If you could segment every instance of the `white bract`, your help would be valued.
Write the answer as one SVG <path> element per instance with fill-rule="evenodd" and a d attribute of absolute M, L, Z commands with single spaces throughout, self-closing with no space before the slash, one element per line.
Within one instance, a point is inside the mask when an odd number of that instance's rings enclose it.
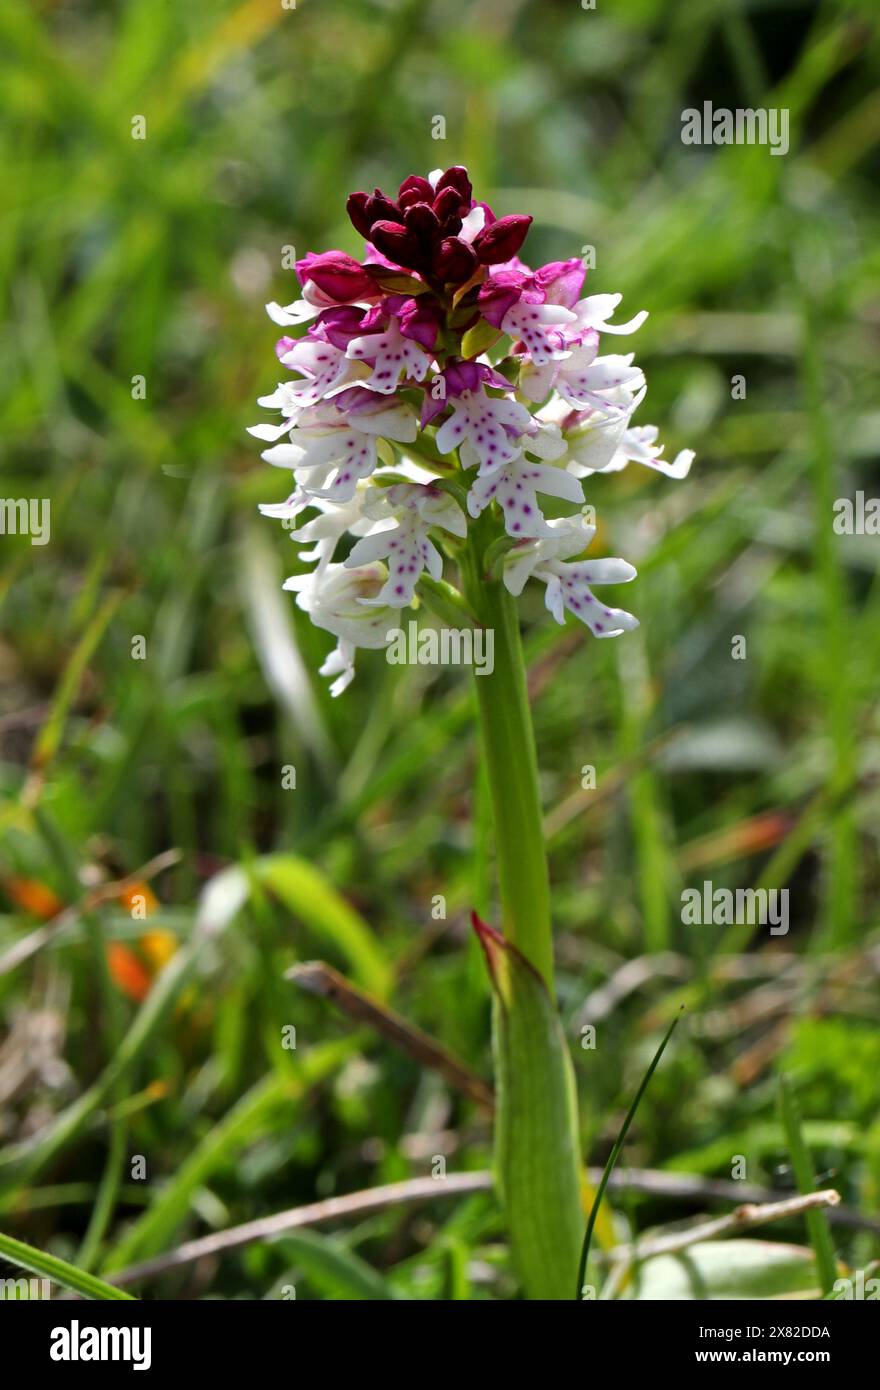
<path fill-rule="evenodd" d="M 300 528 L 290 532 L 291 539 L 301 544 L 313 544 L 313 550 L 300 550 L 299 559 L 306 561 L 317 561 L 317 571 L 323 571 L 332 560 L 339 542 L 345 534 L 365 536 L 375 529 L 376 524 L 373 518 L 365 514 L 365 508 L 369 495 L 369 488 L 361 483 L 348 503 L 336 503 L 320 497 L 306 497 L 305 507 L 318 507 L 320 513 Z"/>
<path fill-rule="evenodd" d="M 681 480 L 687 476 L 695 456 L 692 450 L 686 449 L 679 452 L 671 462 L 662 457 L 664 446 L 656 444 L 659 428 L 653 424 L 626 429 L 611 460 L 602 471 L 609 472 L 622 470 L 630 462 L 636 462 L 653 469 L 672 479 Z"/>
<path fill-rule="evenodd" d="M 633 318 L 622 324 L 613 324 L 608 321 L 620 303 L 623 296 L 619 293 L 594 295 L 580 300 L 573 308 L 579 331 L 591 329 L 615 335 L 627 335 L 636 331 L 644 323 L 648 316 L 647 310 L 640 311 Z"/>
<path fill-rule="evenodd" d="M 358 379 L 363 375 L 360 365 L 349 360 L 345 352 L 331 343 L 302 339 L 279 358 L 281 364 L 301 373 L 303 380 L 287 384 L 287 392 L 300 407 L 313 406 L 333 392 Z"/>
<path fill-rule="evenodd" d="M 564 357 L 556 358 L 533 370 L 524 369 L 520 378 L 520 391 L 532 401 L 543 401 L 554 387 L 563 400 L 579 409 L 593 408 L 607 411 L 622 410 L 644 384 L 644 376 L 640 368 L 633 365 L 633 354 L 597 357 L 597 344 L 588 344 L 574 349 Z"/>
<path fill-rule="evenodd" d="M 559 330 L 563 326 L 573 327 L 577 322 L 577 315 L 563 306 L 550 303 L 535 304 L 522 301 L 506 312 L 501 324 L 502 331 L 525 344 L 532 362 L 539 367 L 549 362 L 565 340 Z"/>

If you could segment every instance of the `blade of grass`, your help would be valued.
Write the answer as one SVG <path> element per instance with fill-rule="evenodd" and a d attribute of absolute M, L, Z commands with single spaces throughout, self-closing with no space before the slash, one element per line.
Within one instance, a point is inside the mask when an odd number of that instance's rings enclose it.
<path fill-rule="evenodd" d="M 303 1230 L 284 1237 L 285 1252 L 302 1271 L 307 1281 L 324 1299 L 353 1301 L 385 1301 L 395 1298 L 393 1289 L 381 1274 L 355 1253 L 347 1249 L 339 1237 L 328 1237 L 318 1232 Z"/>
<path fill-rule="evenodd" d="M 791 1160 L 792 1168 L 800 1193 L 805 1196 L 816 1191 L 815 1176 L 811 1158 L 801 1130 L 800 1115 L 790 1082 L 785 1075 L 781 1075 L 779 1088 L 780 1108 Z M 836 1262 L 831 1234 L 825 1211 L 813 1209 L 804 1213 L 811 1244 L 815 1253 L 818 1273 L 824 1296 L 831 1292 L 837 1275 Z"/>
<path fill-rule="evenodd" d="M 392 975 L 390 964 L 378 938 L 367 923 L 314 865 L 294 855 L 278 854 L 260 858 L 251 865 L 251 875 L 303 921 L 315 933 L 330 940 L 346 957 L 358 982 L 382 1000 L 388 996 Z"/>
<path fill-rule="evenodd" d="M 117 1242 L 106 1257 L 103 1268 L 108 1272 L 121 1268 L 137 1256 L 152 1256 L 161 1249 L 187 1215 L 193 1193 L 216 1171 L 248 1145 L 254 1143 L 280 1114 L 289 1112 L 311 1087 L 336 1070 L 355 1051 L 358 1039 L 346 1039 L 315 1046 L 297 1066 L 297 1072 L 289 1074 L 270 1073 L 248 1091 L 200 1141 L 150 1206 Z"/>
<path fill-rule="evenodd" d="M 854 784 L 857 773 L 857 724 L 852 704 L 852 646 L 846 578 L 832 522 L 834 502 L 841 490 L 836 475 L 835 444 L 824 398 L 827 371 L 819 353 L 821 315 L 803 287 L 803 345 L 801 369 L 806 408 L 811 426 L 815 528 L 815 562 L 823 610 L 824 640 L 827 660 L 819 664 L 820 693 L 824 703 L 829 743 L 833 756 L 828 778 L 832 796 L 844 795 Z M 838 950 L 852 943 L 856 927 L 861 867 L 855 818 L 851 804 L 841 804 L 829 827 L 829 843 L 823 885 L 822 944 Z M 799 260 L 806 265 L 810 244 L 803 243 Z"/>
<path fill-rule="evenodd" d="M 663 951 L 670 947 L 669 894 L 668 876 L 672 866 L 667 856 L 662 813 L 656 776 L 645 756 L 645 745 L 653 701 L 647 654 L 642 643 L 634 643 L 618 651 L 623 713 L 620 750 L 624 761 L 634 761 L 640 764 L 629 780 L 629 805 L 636 850 L 636 868 L 645 947 L 649 951 Z"/>
<path fill-rule="evenodd" d="M 681 1017 L 683 1006 L 668 1028 L 638 1088 L 605 1166 L 588 1218 L 581 1254 L 575 1298 L 580 1301 L 593 1233 L 602 1199 L 631 1125 L 642 1099 L 662 1056 Z"/>
<path fill-rule="evenodd" d="M 59 747 L 68 713 L 79 689 L 83 675 L 115 612 L 124 597 L 123 592 L 117 591 L 110 594 L 88 624 L 74 649 L 53 696 L 50 713 L 36 741 L 32 762 L 35 769 L 44 773 Z"/>
<path fill-rule="evenodd" d="M 105 1282 L 57 1257 L 40 1250 L 0 1232 L 0 1256 L 14 1265 L 55 1283 L 88 1299 L 110 1301 L 133 1301 L 133 1296 L 118 1288 Z"/>

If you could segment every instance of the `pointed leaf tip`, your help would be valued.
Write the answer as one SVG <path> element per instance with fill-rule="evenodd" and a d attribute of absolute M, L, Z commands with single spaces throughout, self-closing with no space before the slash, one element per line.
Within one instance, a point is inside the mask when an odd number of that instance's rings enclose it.
<path fill-rule="evenodd" d="M 505 943 L 505 939 L 502 933 L 481 919 L 476 910 L 472 910 L 470 915 L 472 928 L 476 933 L 484 947 L 490 938 L 496 945 L 503 947 Z"/>
<path fill-rule="evenodd" d="M 488 969 L 493 981 L 497 983 L 497 968 L 503 955 L 506 944 L 503 934 L 480 918 L 476 910 L 471 910 L 471 925 L 477 936 L 484 953 Z"/>
<path fill-rule="evenodd" d="M 473 909 L 471 915 L 472 926 L 478 937 L 485 956 L 493 986 L 503 1003 L 508 1002 L 513 983 L 516 978 L 529 980 L 531 986 L 537 983 L 543 993 L 547 993 L 545 982 L 536 968 L 528 959 L 501 931 L 482 920 Z"/>

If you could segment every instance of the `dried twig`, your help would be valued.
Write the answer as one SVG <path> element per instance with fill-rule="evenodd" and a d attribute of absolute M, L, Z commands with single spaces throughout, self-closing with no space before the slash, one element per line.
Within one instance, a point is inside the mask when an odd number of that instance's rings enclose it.
<path fill-rule="evenodd" d="M 574 1025 L 576 1031 L 585 1023 L 597 1023 L 611 1014 L 622 1001 L 645 984 L 660 978 L 685 979 L 691 974 L 692 965 L 683 955 L 670 951 L 662 951 L 633 958 L 619 968 L 599 987 L 590 993 L 579 1010 Z"/>
<path fill-rule="evenodd" d="M 276 1238 L 288 1231 L 348 1218 L 357 1218 L 395 1205 L 493 1190 L 493 1175 L 484 1170 L 438 1178 L 417 1178 L 333 1198 L 284 1211 L 187 1242 L 176 1249 L 120 1271 L 111 1280 L 122 1287 L 191 1264 L 203 1257 L 219 1255 L 256 1241 Z M 763 1200 L 774 1195 L 770 1190 L 738 1183 L 703 1179 L 695 1175 L 666 1173 L 653 1170 L 634 1169 L 612 1172 L 609 1189 L 641 1191 L 652 1195 L 686 1199 L 748 1197 L 751 1203 L 714 1222 L 699 1224 L 667 1238 L 675 1250 L 717 1234 L 798 1213 L 811 1206 L 822 1205 L 829 1207 L 830 1220 L 872 1228 L 871 1219 L 838 1205 L 837 1192 L 822 1192 L 775 1202 Z M 593 1185 L 599 1181 L 602 1169 L 590 1168 L 586 1175 Z M 638 1249 L 639 1258 L 664 1251 L 645 1246 Z M 612 1252 L 613 1258 L 632 1257 L 625 1249 Z M 748 1221 L 737 1213 L 758 1213 Z"/>
<path fill-rule="evenodd" d="M 771 1204 L 783 1200 L 782 1194 L 771 1188 L 738 1180 L 707 1178 L 700 1175 L 636 1168 L 617 1169 L 611 1176 L 610 1188 L 622 1191 L 631 1191 L 651 1196 L 692 1202 L 702 1205 L 709 1201 L 729 1201 L 738 1204 Z M 832 1224 L 858 1229 L 869 1230 L 880 1236 L 880 1220 L 845 1205 L 829 1208 L 829 1219 Z M 601 1175 L 601 1169 L 590 1168 L 587 1173 L 589 1181 L 595 1185 Z"/>
<path fill-rule="evenodd" d="M 285 976 L 308 991 L 330 1000 L 354 1021 L 368 1024 L 420 1064 L 441 1074 L 450 1085 L 490 1111 L 495 1104 L 492 1089 L 463 1063 L 429 1036 L 383 1004 L 371 997 L 326 963 L 317 961 L 295 965 Z"/>
<path fill-rule="evenodd" d="M 493 1185 L 492 1173 L 480 1171 L 471 1173 L 451 1174 L 443 1178 L 423 1177 L 337 1197 L 268 1216 L 191 1241 L 166 1254 L 127 1268 L 110 1276 L 114 1284 L 124 1286 L 193 1262 L 201 1258 L 238 1248 L 253 1241 L 271 1239 L 296 1229 L 344 1218 L 360 1217 L 393 1205 L 490 1190 Z"/>
<path fill-rule="evenodd" d="M 743 1204 L 724 1216 L 703 1223 L 698 1222 L 683 1230 L 633 1245 L 617 1247 L 609 1253 L 608 1259 L 615 1263 L 630 1263 L 656 1256 L 677 1253 L 698 1243 L 775 1221 L 787 1219 L 817 1208 L 836 1207 L 840 1202 L 840 1195 L 833 1188 L 791 1197 L 775 1203 Z"/>

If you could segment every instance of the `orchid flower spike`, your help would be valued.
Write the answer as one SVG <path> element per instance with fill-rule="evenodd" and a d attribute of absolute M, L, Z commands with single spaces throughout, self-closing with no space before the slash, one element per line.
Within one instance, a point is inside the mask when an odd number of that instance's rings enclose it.
<path fill-rule="evenodd" d="M 517 597 L 529 581 L 545 585 L 546 606 L 559 623 L 570 613 L 599 637 L 616 636 L 639 626 L 634 616 L 595 597 L 593 585 L 630 583 L 636 572 L 624 559 L 583 557 L 596 532 L 584 522 L 584 479 L 637 463 L 675 480 L 687 477 L 694 455 L 685 449 L 666 461 L 656 426 L 631 424 L 647 386 L 633 353 L 615 351 L 614 337 L 633 335 L 647 316 L 644 310 L 617 322 L 620 294 L 582 295 L 586 272 L 579 258 L 530 268 L 519 258 L 533 219 L 524 213 L 500 217 L 476 198 L 463 166 L 406 177 L 393 197 L 378 189 L 350 194 L 346 209 L 365 246 L 360 260 L 340 249 L 307 255 L 295 265 L 302 296 L 288 305 L 267 304 L 268 316 L 285 331 L 275 347 L 278 363 L 290 375 L 258 403 L 276 414 L 249 431 L 267 446 L 262 458 L 292 474 L 288 500 L 262 506 L 263 514 L 284 520 L 310 569 L 285 582 L 310 620 L 338 639 L 320 672 L 333 678 L 330 694 L 339 695 L 353 679 L 356 648 L 382 648 L 398 628 L 402 609 L 430 602 L 440 585 L 466 615 L 467 605 L 455 587 L 457 562 L 473 526 L 492 530 L 498 542 L 492 576 Z M 547 496 L 569 514 L 548 519 L 541 508 Z"/>

